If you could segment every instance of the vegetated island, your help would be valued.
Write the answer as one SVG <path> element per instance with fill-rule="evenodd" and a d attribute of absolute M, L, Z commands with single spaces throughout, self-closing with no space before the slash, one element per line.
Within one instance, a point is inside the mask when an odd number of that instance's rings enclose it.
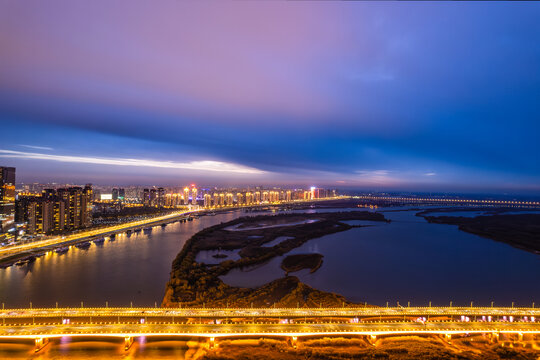
<path fill-rule="evenodd" d="M 460 230 L 497 241 L 506 243 L 510 245 L 536 254 L 540 254 L 540 214 L 524 214 L 492 215 L 471 217 L 453 216 L 429 216 L 429 211 L 416 214 L 425 218 L 430 223 L 457 225 Z"/>
<path fill-rule="evenodd" d="M 304 306 L 314 307 L 323 306 L 336 306 L 349 303 L 343 296 L 314 289 L 300 282 L 298 278 L 291 276 L 286 276 L 257 288 L 243 288 L 230 286 L 224 283 L 219 277 L 226 274 L 233 269 L 262 264 L 275 257 L 283 255 L 300 246 L 309 240 L 330 234 L 345 231 L 358 226 L 346 224 L 342 221 L 351 220 L 364 220 L 388 222 L 382 214 L 362 211 L 263 215 L 251 217 L 244 217 L 203 229 L 188 240 L 173 262 L 170 280 L 167 284 L 162 306 L 166 307 L 189 306 L 212 306 L 219 307 L 232 306 L 245 307 L 254 306 L 267 307 L 275 305 L 279 307 Z M 238 250 L 239 260 L 225 260 L 218 264 L 208 264 L 196 262 L 196 256 L 201 250 Z M 287 266 L 293 269 L 311 264 L 316 257 L 299 257 L 287 261 Z M 273 246 L 263 246 L 278 238 L 285 239 Z"/>
<path fill-rule="evenodd" d="M 308 254 L 297 254 L 288 256 L 282 261 L 281 268 L 285 271 L 287 275 L 291 272 L 295 272 L 304 269 L 310 269 L 310 273 L 313 273 L 322 266 L 323 259 L 323 254 L 313 253 Z"/>

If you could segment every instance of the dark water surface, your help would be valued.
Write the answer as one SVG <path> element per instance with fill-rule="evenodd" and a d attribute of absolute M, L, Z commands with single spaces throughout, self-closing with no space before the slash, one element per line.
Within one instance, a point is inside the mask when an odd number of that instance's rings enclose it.
<path fill-rule="evenodd" d="M 311 240 L 291 253 L 317 252 L 324 255 L 322 267 L 314 274 L 303 271 L 295 273 L 301 280 L 318 289 L 340 293 L 354 301 L 383 305 L 388 301 L 393 305 L 398 301 L 402 304 L 424 305 L 431 301 L 435 304 L 464 304 L 489 305 L 492 300 L 499 305 L 510 305 L 513 300 L 518 305 L 530 305 L 534 300 L 540 306 L 540 256 L 513 248 L 508 245 L 462 232 L 452 225 L 429 224 L 412 211 L 384 212 L 393 223 L 365 222 L 368 226 Z M 153 306 L 161 302 L 169 276 L 172 261 L 190 236 L 206 227 L 230 220 L 247 214 L 238 211 L 199 218 L 191 222 L 170 224 L 166 228 L 154 227 L 150 234 L 119 235 L 114 242 L 106 241 L 101 247 L 94 244 L 86 251 L 74 247 L 66 254 L 51 253 L 26 266 L 0 269 L 0 300 L 7 307 L 27 307 L 30 301 L 36 306 L 54 306 L 57 300 L 60 306 L 79 306 L 82 300 L 85 306 L 103 306 L 107 300 L 111 306 Z M 239 286 L 258 286 L 281 276 L 285 273 L 280 269 L 281 257 L 253 269 L 235 270 L 223 277 L 226 283 Z M 210 262 L 216 260 L 209 254 L 201 254 L 198 260 L 205 258 Z"/>
<path fill-rule="evenodd" d="M 427 305 L 431 300 L 433 305 L 448 305 L 451 300 L 453 304 L 469 305 L 472 300 L 477 305 L 489 305 L 493 301 L 497 304 L 510 306 L 513 301 L 517 305 L 530 306 L 533 302 L 540 303 L 540 256 L 514 248 L 506 244 L 459 231 L 456 225 L 428 224 L 423 218 L 415 216 L 416 211 L 390 211 L 383 214 L 393 221 L 389 224 L 369 222 L 370 226 L 329 235 L 309 241 L 288 254 L 309 253 L 319 253 L 324 255 L 322 267 L 311 275 L 307 269 L 291 274 L 297 276 L 304 282 L 317 289 L 339 293 L 353 301 L 382 305 L 395 305 L 398 301 L 404 306 L 410 301 L 413 305 Z M 251 269 L 234 270 L 222 278 L 227 284 L 244 287 L 258 286 L 284 275 L 280 267 L 283 256 Z"/>
<path fill-rule="evenodd" d="M 187 240 L 195 233 L 207 227 L 234 219 L 245 214 L 239 211 L 201 217 L 190 222 L 169 224 L 165 229 L 160 226 L 154 227 L 151 233 L 133 233 L 129 238 L 126 234 L 116 236 L 116 240 L 112 242 L 107 240 L 100 246 L 93 243 L 87 251 L 73 247 L 65 254 L 59 255 L 53 252 L 38 259 L 33 263 L 23 267 L 13 266 L 6 269 L 0 269 L 0 300 L 7 307 L 28 307 L 30 301 L 36 306 L 54 306 L 57 300 L 60 306 L 80 306 L 82 300 L 85 306 L 104 306 L 107 300 L 110 306 L 129 306 L 131 301 L 136 306 L 154 306 L 155 302 L 160 305 L 170 273 L 172 261 L 180 251 Z"/>

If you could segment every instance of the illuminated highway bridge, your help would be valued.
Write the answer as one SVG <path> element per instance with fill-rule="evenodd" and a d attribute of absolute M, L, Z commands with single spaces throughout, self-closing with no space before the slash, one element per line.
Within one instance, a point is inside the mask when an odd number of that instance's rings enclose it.
<path fill-rule="evenodd" d="M 129 348 L 135 337 L 191 337 L 206 338 L 212 345 L 218 337 L 288 337 L 295 343 L 300 336 L 364 336 L 371 340 L 378 336 L 393 335 L 439 335 L 450 339 L 452 335 L 471 334 L 483 334 L 493 341 L 498 341 L 500 336 L 512 336 L 521 342 L 524 338 L 535 341 L 540 335 L 540 309 L 535 308 L 499 307 L 349 307 L 345 308 L 89 308 L 5 309 L 1 311 L 0 340 L 18 339 L 35 341 L 37 352 L 52 338 L 73 337 L 122 338 L 125 342 L 125 349 Z"/>
<path fill-rule="evenodd" d="M 478 205 L 505 206 L 532 207 L 540 207 L 540 201 L 530 201 L 508 200 L 477 199 L 450 198 L 432 197 L 404 196 L 367 195 L 362 195 L 360 196 L 352 196 L 351 199 L 371 200 L 375 201 L 392 202 L 417 203 L 428 203 L 447 204 Z"/>

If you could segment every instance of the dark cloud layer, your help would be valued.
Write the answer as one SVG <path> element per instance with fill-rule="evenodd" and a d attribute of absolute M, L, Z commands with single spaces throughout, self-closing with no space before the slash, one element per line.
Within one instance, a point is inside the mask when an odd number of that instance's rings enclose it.
<path fill-rule="evenodd" d="M 540 191 L 539 126 L 540 74 L 540 5 L 536 3 L 405 3 L 385 2 L 349 3 L 335 2 L 191 3 L 171 1 L 156 3 L 133 1 L 77 3 L 56 0 L 41 4 L 6 1 L 0 7 L 0 124 L 5 131 L 21 136 L 4 137 L 0 149 L 26 151 L 20 144 L 47 147 L 56 155 L 126 158 L 180 162 L 211 160 L 265 171 L 264 177 L 247 172 L 240 180 L 237 174 L 207 175 L 213 181 L 312 182 L 381 188 Z M 18 166 L 22 177 L 33 180 L 52 175 L 46 172 L 54 165 L 56 177 L 91 176 L 85 163 L 59 163 L 48 166 L 36 166 L 36 160 L 9 157 L 5 152 L 1 161 Z M 153 169 L 137 176 L 137 182 L 169 182 L 189 177 L 204 180 L 207 173 Z M 94 177 L 98 182 L 125 178 L 125 166 L 97 165 Z"/>

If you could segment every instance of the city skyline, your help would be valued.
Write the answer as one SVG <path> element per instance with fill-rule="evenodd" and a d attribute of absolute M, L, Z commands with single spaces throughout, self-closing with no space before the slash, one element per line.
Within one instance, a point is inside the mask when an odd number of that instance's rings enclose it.
<path fill-rule="evenodd" d="M 540 36 L 540 6 L 536 3 L 319 3 L 205 4 L 165 2 L 158 16 L 152 16 L 147 4 L 131 2 L 76 4 L 54 1 L 43 4 L 7 3 L 0 15 L 1 44 L 0 125 L 5 134 L 0 145 L 0 164 L 17 168 L 17 182 L 63 182 L 129 185 L 155 184 L 159 186 L 193 182 L 219 185 L 282 184 L 382 191 L 428 191 L 540 194 L 540 164 L 536 159 L 539 149 L 538 96 L 540 49 L 535 42 Z"/>

